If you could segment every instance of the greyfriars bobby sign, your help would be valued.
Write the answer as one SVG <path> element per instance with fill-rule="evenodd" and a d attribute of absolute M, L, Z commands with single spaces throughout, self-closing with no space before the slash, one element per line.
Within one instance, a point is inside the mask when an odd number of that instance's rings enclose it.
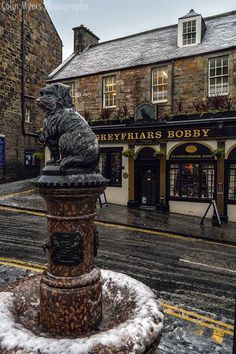
<path fill-rule="evenodd" d="M 135 110 L 135 120 L 138 121 L 147 121 L 156 120 L 157 118 L 157 106 L 148 102 L 144 102 L 136 107 Z"/>

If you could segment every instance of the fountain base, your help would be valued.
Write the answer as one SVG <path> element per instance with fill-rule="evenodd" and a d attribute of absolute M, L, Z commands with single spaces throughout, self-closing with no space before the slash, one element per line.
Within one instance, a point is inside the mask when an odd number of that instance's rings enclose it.
<path fill-rule="evenodd" d="M 32 354 L 36 353 L 49 354 L 62 354 L 71 353 L 80 354 L 84 353 L 93 354 L 113 354 L 117 353 L 122 354 L 141 353 L 154 354 L 158 346 L 161 336 L 163 325 L 163 314 L 154 293 L 147 287 L 141 283 L 123 274 L 102 270 L 103 319 L 99 327 L 96 331 L 91 331 L 85 335 L 78 337 L 69 337 L 54 336 L 50 335 L 42 328 L 40 318 L 40 282 L 43 275 L 36 275 L 24 278 L 10 285 L 0 293 L 0 352 L 4 354 Z"/>

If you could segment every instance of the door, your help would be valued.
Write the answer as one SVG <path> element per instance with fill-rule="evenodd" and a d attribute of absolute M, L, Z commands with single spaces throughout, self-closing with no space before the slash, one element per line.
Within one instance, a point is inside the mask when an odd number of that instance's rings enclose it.
<path fill-rule="evenodd" d="M 158 180 L 158 170 L 156 166 L 150 166 L 146 165 L 148 166 L 141 166 L 140 169 L 140 194 L 139 199 L 140 205 L 154 206 L 157 205 L 158 201 L 158 185 L 159 187 Z"/>

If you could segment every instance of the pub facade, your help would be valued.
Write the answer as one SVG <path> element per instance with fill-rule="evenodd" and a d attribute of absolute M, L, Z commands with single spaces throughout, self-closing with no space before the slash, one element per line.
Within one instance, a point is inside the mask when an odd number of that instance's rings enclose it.
<path fill-rule="evenodd" d="M 110 186 L 107 190 L 107 197 L 110 202 L 132 206 L 155 206 L 159 211 L 180 213 L 188 215 L 203 216 L 210 201 L 215 198 L 222 220 L 236 221 L 236 133 L 235 118 L 222 118 L 218 120 L 190 123 L 181 123 L 181 129 L 178 123 L 159 125 L 134 125 L 104 128 L 100 126 L 95 129 L 101 148 L 100 169 L 110 180 Z"/>
<path fill-rule="evenodd" d="M 99 167 L 104 176 L 111 180 L 106 192 L 108 202 L 135 207 L 143 206 L 153 207 L 162 212 L 171 212 L 189 215 L 203 216 L 210 201 L 215 200 L 222 220 L 236 221 L 236 114 L 234 105 L 236 104 L 236 30 L 236 11 L 205 18 L 191 10 L 188 14 L 178 19 L 177 24 L 98 44 L 99 38 L 84 26 L 75 28 L 74 53 L 48 77 L 48 83 L 60 82 L 70 85 L 75 107 L 88 121 L 98 138 L 100 149 Z"/>

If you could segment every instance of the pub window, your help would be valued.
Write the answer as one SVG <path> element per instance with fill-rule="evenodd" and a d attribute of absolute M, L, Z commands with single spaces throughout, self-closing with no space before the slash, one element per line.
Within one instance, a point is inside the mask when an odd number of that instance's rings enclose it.
<path fill-rule="evenodd" d="M 111 75 L 113 76 L 108 76 L 103 78 L 103 104 L 104 108 L 115 108 L 116 106 L 116 75 Z"/>
<path fill-rule="evenodd" d="M 227 95 L 229 92 L 229 60 L 228 56 L 221 56 L 223 57 L 211 58 L 209 61 L 209 96 L 222 95 Z"/>
<path fill-rule="evenodd" d="M 194 21 L 187 21 L 183 23 L 183 46 L 195 44 L 196 42 L 196 20 L 192 20 Z"/>
<path fill-rule="evenodd" d="M 236 163 L 230 163 L 228 166 L 228 200 L 232 201 L 236 201 Z"/>
<path fill-rule="evenodd" d="M 168 85 L 168 72 L 167 67 L 164 67 L 160 68 L 156 68 L 152 70 L 152 99 L 153 103 L 165 102 L 167 101 Z"/>
<path fill-rule="evenodd" d="M 112 149 L 106 150 L 108 149 L 100 149 L 99 169 L 100 169 L 101 174 L 106 178 L 110 180 L 109 186 L 122 186 L 122 148 L 120 149 Z"/>
<path fill-rule="evenodd" d="M 177 198 L 190 198 L 210 199 L 214 198 L 215 182 L 215 167 L 214 163 L 192 162 L 179 162 L 177 163 L 171 163 L 170 165 L 169 184 L 170 188 L 169 193 L 170 197 Z"/>
<path fill-rule="evenodd" d="M 26 123 L 30 123 L 31 119 L 31 109 L 27 107 L 25 109 L 25 121 Z"/>
<path fill-rule="evenodd" d="M 75 105 L 76 101 L 75 87 L 75 83 L 73 82 L 69 82 L 71 83 L 66 83 L 66 85 L 70 86 L 70 96 L 71 94 L 73 104 Z"/>

